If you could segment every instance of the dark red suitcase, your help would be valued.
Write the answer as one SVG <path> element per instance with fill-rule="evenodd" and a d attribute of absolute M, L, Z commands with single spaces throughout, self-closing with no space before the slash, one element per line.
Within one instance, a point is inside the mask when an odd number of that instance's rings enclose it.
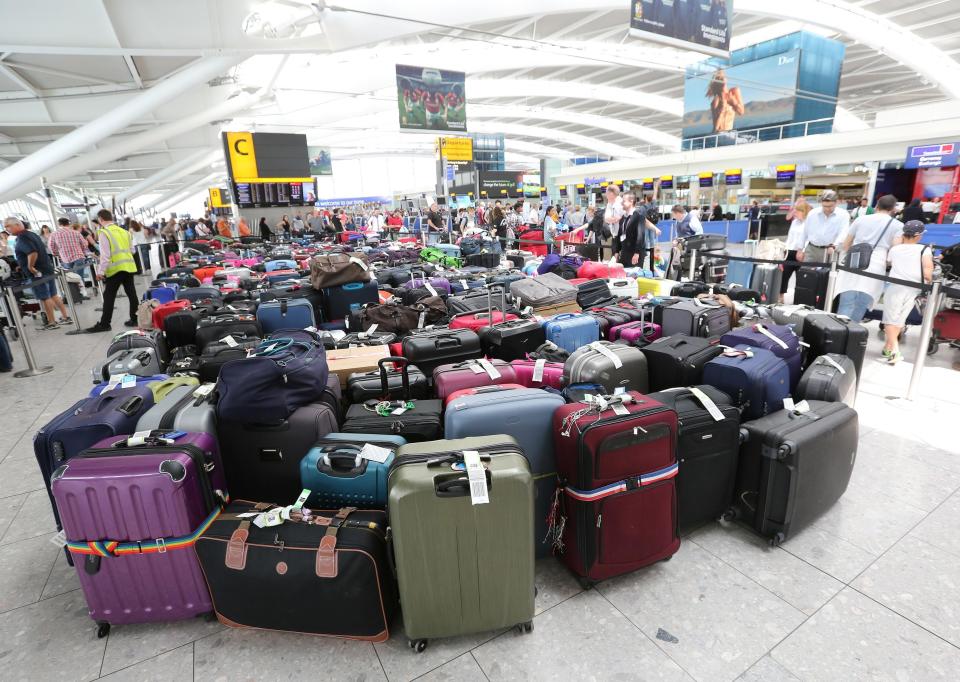
<path fill-rule="evenodd" d="M 605 396 L 606 403 L 574 403 L 558 408 L 554 415 L 554 441 L 558 475 L 562 489 L 558 514 L 564 518 L 554 528 L 562 527 L 562 559 L 585 587 L 601 580 L 623 574 L 672 556 L 680 546 L 677 524 L 676 457 L 677 413 L 665 405 L 635 391 L 615 396 Z"/>

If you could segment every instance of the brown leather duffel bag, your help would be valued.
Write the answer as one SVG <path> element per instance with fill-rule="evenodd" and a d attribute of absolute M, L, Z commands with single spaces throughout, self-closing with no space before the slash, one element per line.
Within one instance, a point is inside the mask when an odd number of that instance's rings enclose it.
<path fill-rule="evenodd" d="M 310 262 L 310 278 L 312 286 L 316 289 L 321 289 L 356 282 L 368 282 L 371 278 L 371 272 L 365 255 L 358 253 L 350 254 L 334 253 L 314 256 Z"/>

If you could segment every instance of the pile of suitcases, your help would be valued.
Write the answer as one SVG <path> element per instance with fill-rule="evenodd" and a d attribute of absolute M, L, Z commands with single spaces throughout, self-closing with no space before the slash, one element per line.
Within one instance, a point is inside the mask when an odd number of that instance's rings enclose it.
<path fill-rule="evenodd" d="M 648 279 L 594 262 L 529 276 L 521 271 L 533 254 L 508 251 L 491 267 L 473 265 L 418 249 L 302 242 L 284 246 L 245 243 L 187 256 L 157 277 L 140 307 L 141 328 L 115 337 L 103 362 L 93 368 L 94 389 L 36 433 L 34 444 L 68 557 L 75 566 L 100 637 L 114 624 L 179 619 L 214 611 L 224 624 L 383 641 L 401 604 L 404 630 L 414 650 L 423 651 L 429 639 L 507 627 L 532 630 L 535 558 L 556 555 L 585 586 L 671 557 L 680 546 L 680 531 L 724 516 L 741 520 L 776 545 L 818 516 L 845 492 L 857 450 L 856 385 L 867 341 L 864 327 L 805 306 L 749 306 L 701 285 Z"/>

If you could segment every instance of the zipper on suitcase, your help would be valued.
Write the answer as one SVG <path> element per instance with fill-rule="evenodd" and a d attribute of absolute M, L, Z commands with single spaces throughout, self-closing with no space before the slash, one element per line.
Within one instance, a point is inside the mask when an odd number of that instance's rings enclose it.
<path fill-rule="evenodd" d="M 592 468 L 589 465 L 585 466 L 586 459 L 582 455 L 585 437 L 588 431 L 598 426 L 605 426 L 627 421 L 640 417 L 644 417 L 663 412 L 671 411 L 669 407 L 661 405 L 660 407 L 656 407 L 603 421 L 598 420 L 591 423 L 582 429 L 578 429 L 579 433 L 577 447 L 578 471 L 578 485 L 583 488 L 589 488 L 592 476 L 590 476 Z"/>

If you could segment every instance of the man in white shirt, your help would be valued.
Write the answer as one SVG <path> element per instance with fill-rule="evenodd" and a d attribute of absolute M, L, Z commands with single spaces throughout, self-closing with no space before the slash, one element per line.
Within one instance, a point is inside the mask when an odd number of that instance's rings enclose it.
<path fill-rule="evenodd" d="M 803 238 L 806 243 L 804 254 L 804 260 L 812 263 L 828 261 L 832 256 L 838 244 L 846 234 L 850 221 L 849 214 L 844 210 L 837 207 L 837 193 L 832 190 L 824 190 L 820 196 L 820 206 L 812 210 L 805 221 Z"/>
<path fill-rule="evenodd" d="M 618 254 L 620 247 L 619 232 L 620 222 L 624 215 L 624 210 L 619 187 L 612 184 L 607 187 L 605 192 L 606 204 L 604 211 L 603 222 L 610 232 L 612 237 L 611 247 L 613 255 Z"/>
<path fill-rule="evenodd" d="M 851 220 L 855 220 L 860 217 L 861 217 L 870 213 L 868 204 L 868 200 L 866 197 L 862 197 L 858 206 L 852 211 L 851 216 Z"/>
<path fill-rule="evenodd" d="M 569 208 L 565 215 L 565 219 L 566 223 L 571 229 L 581 227 L 584 222 L 584 214 L 579 204 Z"/>
<path fill-rule="evenodd" d="M 703 229 L 700 215 L 700 211 L 698 207 L 694 206 L 689 209 L 688 214 L 690 217 L 690 226 L 696 234 L 703 234 Z"/>
<path fill-rule="evenodd" d="M 525 220 L 528 225 L 532 226 L 536 226 L 540 224 L 540 215 L 538 210 L 535 204 L 531 203 L 527 212 Z"/>

